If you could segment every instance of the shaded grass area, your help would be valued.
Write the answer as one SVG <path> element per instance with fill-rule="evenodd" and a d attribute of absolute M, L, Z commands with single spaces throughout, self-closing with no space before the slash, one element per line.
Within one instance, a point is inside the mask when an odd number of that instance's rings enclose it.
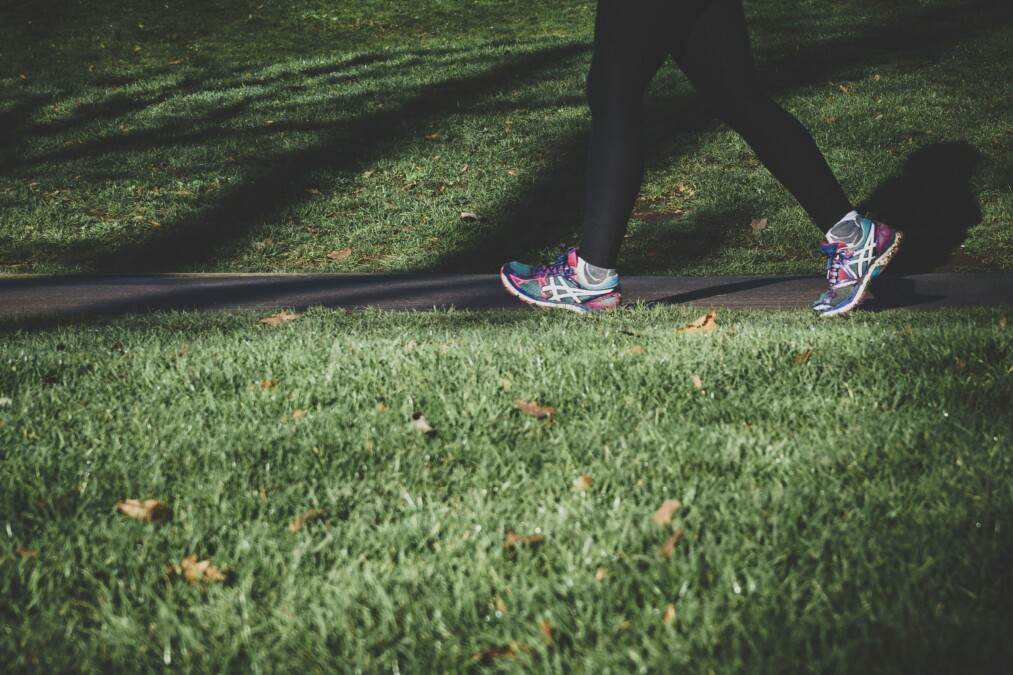
<path fill-rule="evenodd" d="M 695 317 L 687 309 L 639 308 L 585 319 L 533 313 L 348 313 L 317 310 L 277 328 L 260 325 L 260 315 L 163 314 L 35 332 L 6 332 L 0 344 L 0 463 L 0 655 L 13 667 L 48 671 L 175 668 L 207 670 L 323 669 L 412 672 L 477 669 L 483 653 L 491 667 L 508 670 L 623 672 L 640 671 L 999 672 L 1009 660 L 1013 492 L 1010 461 L 1010 334 L 998 310 L 900 312 L 821 323 L 802 313 L 722 312 L 714 333 L 678 334 L 674 329 Z M 230 581 L 201 588 L 167 575 L 165 568 L 193 552 L 226 570 Z M 162 498 L 175 512 L 167 525 L 145 525 L 118 517 L 112 505 L 122 497 Z M 672 525 L 654 525 L 650 515 L 668 497 L 683 502 Z M 525 416 L 514 408 L 516 398 L 556 407 L 548 421 Z M 506 531 L 543 536 L 545 542 L 504 550 Z M 311 507 L 325 514 L 292 534 L 286 526 Z M 675 526 L 685 533 L 668 560 L 658 550 Z M 419 412 L 436 428 L 428 437 L 410 426 Z M 571 483 L 583 473 L 594 479 L 589 489 L 576 492 Z"/>
<path fill-rule="evenodd" d="M 320 271 L 493 270 L 503 259 L 544 257 L 575 240 L 580 209 L 587 116 L 582 84 L 589 57 L 593 3 L 574 0 L 548 4 L 430 0 L 403 6 L 392 3 L 180 3 L 140 9 L 135 3 L 8 2 L 0 31 L 0 271 Z M 747 3 L 761 69 L 772 93 L 809 126 L 854 200 L 909 231 L 905 270 L 1007 268 L 1011 262 L 1008 80 L 1011 15 L 1006 3 L 948 1 L 823 4 L 784 0 Z M 820 235 L 736 135 L 717 124 L 674 68 L 668 67 L 652 88 L 646 125 L 651 165 L 621 262 L 627 272 L 712 274 L 815 272 L 820 264 L 812 252 Z M 771 225 L 755 236 L 748 223 L 763 216 Z M 480 214 L 479 222 L 462 222 L 463 210 Z"/>

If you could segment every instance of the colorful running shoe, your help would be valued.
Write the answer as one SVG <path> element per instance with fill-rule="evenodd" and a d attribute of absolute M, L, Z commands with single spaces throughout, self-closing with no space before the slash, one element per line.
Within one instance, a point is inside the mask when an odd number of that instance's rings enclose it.
<path fill-rule="evenodd" d="M 500 274 L 502 283 L 507 291 L 524 302 L 543 308 L 558 308 L 584 313 L 615 308 L 620 304 L 621 296 L 618 276 L 613 272 L 596 284 L 588 279 L 587 263 L 580 258 L 575 248 L 571 248 L 549 265 L 535 267 L 514 261 L 503 265 Z"/>
<path fill-rule="evenodd" d="M 856 307 L 865 299 L 870 282 L 881 273 L 900 247 L 903 235 L 888 226 L 852 212 L 834 226 L 827 234 L 827 239 L 821 246 L 822 253 L 827 256 L 827 289 L 812 306 L 814 311 L 825 317 L 844 314 Z"/>

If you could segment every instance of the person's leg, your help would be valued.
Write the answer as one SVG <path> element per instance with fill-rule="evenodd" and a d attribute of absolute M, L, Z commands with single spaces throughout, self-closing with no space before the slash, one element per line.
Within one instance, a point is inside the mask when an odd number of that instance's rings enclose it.
<path fill-rule="evenodd" d="M 830 229 L 852 210 L 850 202 L 809 133 L 800 122 L 764 93 L 757 79 L 741 0 L 713 0 L 697 20 L 685 43 L 673 45 L 672 55 L 695 87 L 719 117 L 742 136 L 765 166 L 794 196 L 822 231 Z"/>
<path fill-rule="evenodd" d="M 631 211 L 641 185 L 643 170 L 642 110 L 644 93 L 649 83 L 669 53 L 672 36 L 667 31 L 673 5 L 679 4 L 679 0 L 598 0 L 593 57 L 587 80 L 587 92 L 592 118 L 587 167 L 583 235 L 579 250 L 582 258 L 596 267 L 613 268 Z"/>

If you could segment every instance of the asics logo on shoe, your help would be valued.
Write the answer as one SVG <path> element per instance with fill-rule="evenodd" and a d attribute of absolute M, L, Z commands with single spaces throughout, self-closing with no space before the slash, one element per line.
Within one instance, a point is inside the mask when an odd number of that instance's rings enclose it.
<path fill-rule="evenodd" d="M 570 300 L 581 302 L 613 292 L 615 287 L 596 290 L 586 289 L 580 286 L 568 283 L 566 277 L 550 276 L 545 279 L 546 284 L 540 288 L 547 299 L 555 301 Z"/>

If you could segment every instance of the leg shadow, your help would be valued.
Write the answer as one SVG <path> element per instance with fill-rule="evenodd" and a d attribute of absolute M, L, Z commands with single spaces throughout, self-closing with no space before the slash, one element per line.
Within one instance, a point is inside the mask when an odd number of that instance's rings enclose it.
<path fill-rule="evenodd" d="M 905 238 L 901 249 L 890 267 L 889 272 L 907 274 L 932 271 L 947 263 L 958 262 L 959 246 L 965 239 L 969 229 L 981 221 L 981 210 L 971 182 L 981 158 L 980 152 L 972 145 L 962 142 L 948 142 L 927 145 L 913 152 L 905 164 L 901 173 L 884 181 L 861 206 L 862 210 L 871 214 L 903 232 Z"/>

